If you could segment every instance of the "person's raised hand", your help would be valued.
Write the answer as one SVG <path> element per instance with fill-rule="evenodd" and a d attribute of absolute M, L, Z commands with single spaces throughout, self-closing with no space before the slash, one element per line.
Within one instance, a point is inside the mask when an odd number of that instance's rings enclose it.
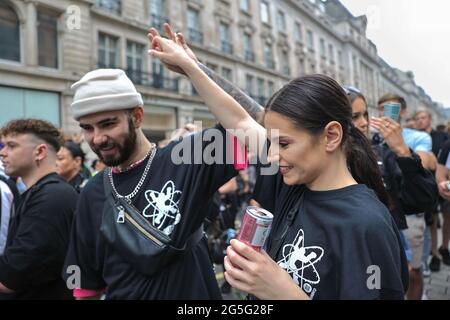
<path fill-rule="evenodd" d="M 180 45 L 185 50 L 187 54 L 191 59 L 197 63 L 199 62 L 197 58 L 193 52 L 187 44 L 185 39 L 182 33 L 177 33 L 173 32 L 171 27 L 168 23 L 164 23 L 163 27 L 167 38 Z M 177 73 L 186 75 L 183 69 L 176 65 L 170 64 L 163 61 L 163 64 L 170 70 Z M 153 27 L 149 29 L 147 36 L 152 44 L 154 37 L 160 36 L 158 30 Z M 153 49 L 160 50 L 160 48 L 151 48 Z"/>
<path fill-rule="evenodd" d="M 151 48 L 149 51 L 149 53 L 152 57 L 157 58 L 163 63 L 167 65 L 172 65 L 181 68 L 187 74 L 186 70 L 193 67 L 197 67 L 197 63 L 191 59 L 183 48 L 177 40 L 173 41 L 159 36 L 152 36 Z"/>

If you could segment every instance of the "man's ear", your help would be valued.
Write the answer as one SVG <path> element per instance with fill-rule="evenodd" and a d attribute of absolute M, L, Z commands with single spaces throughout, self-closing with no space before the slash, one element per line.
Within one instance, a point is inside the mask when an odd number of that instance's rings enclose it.
<path fill-rule="evenodd" d="M 330 121 L 332 122 L 328 123 L 324 130 L 325 141 L 326 145 L 326 151 L 329 152 L 333 152 L 341 146 L 343 134 L 343 130 L 341 125 L 339 122 L 335 121 Z"/>
<path fill-rule="evenodd" d="M 143 125 L 142 124 L 144 117 L 144 108 L 141 106 L 137 106 L 139 107 L 135 107 L 132 111 L 132 117 L 134 125 L 135 128 L 139 128 Z"/>
<path fill-rule="evenodd" d="M 48 156 L 49 148 L 45 143 L 41 143 L 36 146 L 35 149 L 34 159 L 40 161 L 44 160 Z"/>

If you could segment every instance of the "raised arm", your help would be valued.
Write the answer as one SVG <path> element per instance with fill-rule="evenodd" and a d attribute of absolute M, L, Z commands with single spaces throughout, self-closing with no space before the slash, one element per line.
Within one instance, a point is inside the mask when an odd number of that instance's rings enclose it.
<path fill-rule="evenodd" d="M 179 40 L 173 41 L 157 36 L 152 40 L 152 49 L 149 51 L 152 57 L 160 59 L 164 63 L 180 67 L 185 72 L 204 101 L 216 118 L 224 128 L 229 129 L 238 130 L 246 133 L 245 137 L 237 135 L 240 140 L 247 145 L 252 152 L 259 153 L 258 145 L 249 145 L 249 140 L 257 138 L 260 143 L 266 140 L 266 130 L 251 117 L 242 106 L 213 81 L 208 76 L 200 67 L 197 63 L 190 58 L 180 44 Z"/>
<path fill-rule="evenodd" d="M 231 96 L 249 113 L 249 115 L 261 124 L 264 113 L 264 108 L 239 88 L 235 85 L 218 74 L 204 65 L 200 63 L 193 52 L 187 44 L 183 34 L 179 33 L 175 34 L 172 30 L 169 24 L 165 23 L 164 28 L 167 37 L 173 41 L 178 41 L 189 57 L 196 62 L 197 62 L 200 67 L 212 80 Z M 166 67 L 175 72 L 185 74 L 183 70 L 177 66 L 168 64 L 165 63 Z M 155 36 L 160 36 L 158 31 L 154 28 L 150 28 L 148 35 L 151 42 Z"/>

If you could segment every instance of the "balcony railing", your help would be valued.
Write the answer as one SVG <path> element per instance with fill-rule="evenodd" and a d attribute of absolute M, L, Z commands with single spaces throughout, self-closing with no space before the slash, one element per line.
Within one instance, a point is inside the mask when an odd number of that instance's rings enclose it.
<path fill-rule="evenodd" d="M 167 77 L 157 73 L 149 73 L 138 70 L 127 69 L 126 73 L 132 82 L 136 85 L 142 85 L 147 86 L 158 89 L 161 89 L 178 93 L 179 91 L 179 78 L 173 78 Z"/>
<path fill-rule="evenodd" d="M 203 44 L 203 33 L 197 30 L 198 29 L 188 28 L 188 40 L 192 42 L 194 42 L 198 44 Z"/>
<path fill-rule="evenodd" d="M 221 41 L 221 50 L 226 54 L 231 54 L 229 55 L 233 54 L 233 47 L 231 43 L 227 41 Z"/>
<path fill-rule="evenodd" d="M 163 24 L 166 23 L 170 23 L 169 19 L 167 17 L 158 15 L 156 14 L 151 14 L 150 16 L 150 20 L 151 26 L 155 27 L 161 34 L 165 34 L 163 28 Z"/>
<path fill-rule="evenodd" d="M 247 49 L 244 53 L 245 60 L 250 62 L 254 62 L 255 60 L 255 56 L 253 52 L 248 50 Z"/>

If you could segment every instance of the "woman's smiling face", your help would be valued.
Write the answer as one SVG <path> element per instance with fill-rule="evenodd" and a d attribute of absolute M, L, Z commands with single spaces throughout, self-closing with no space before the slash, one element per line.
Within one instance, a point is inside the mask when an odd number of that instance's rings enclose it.
<path fill-rule="evenodd" d="M 276 112 L 270 111 L 266 113 L 264 121 L 267 132 L 268 138 L 271 142 L 271 146 L 269 150 L 269 157 L 270 161 L 278 162 L 284 182 L 289 185 L 304 184 L 312 184 L 319 176 L 326 164 L 326 157 L 325 142 L 321 134 L 314 136 L 307 132 L 296 127 L 290 119 Z"/>

